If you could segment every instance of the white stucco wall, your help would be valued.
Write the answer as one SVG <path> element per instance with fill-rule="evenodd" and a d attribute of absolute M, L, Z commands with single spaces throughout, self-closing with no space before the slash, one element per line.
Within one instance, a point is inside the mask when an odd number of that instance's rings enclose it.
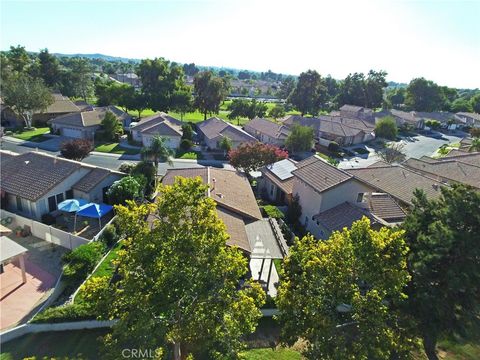
<path fill-rule="evenodd" d="M 176 149 L 180 146 L 181 136 L 174 136 L 176 137 L 170 136 L 161 136 L 166 139 L 166 146 L 170 148 L 171 149 Z M 141 139 L 143 146 L 148 147 L 149 147 L 154 136 L 155 135 L 145 134 L 141 134 Z M 135 137 L 134 138 L 136 141 Z"/>

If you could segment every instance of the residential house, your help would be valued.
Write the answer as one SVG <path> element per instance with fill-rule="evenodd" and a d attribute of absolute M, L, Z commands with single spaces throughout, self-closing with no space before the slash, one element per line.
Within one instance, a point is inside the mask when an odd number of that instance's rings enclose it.
<path fill-rule="evenodd" d="M 318 238 L 324 239 L 330 234 L 325 229 L 318 217 L 325 212 L 334 208 L 346 202 L 352 204 L 361 203 L 363 200 L 363 194 L 374 191 L 373 187 L 368 185 L 361 181 L 356 179 L 348 173 L 329 164 L 318 156 L 313 156 L 297 164 L 297 169 L 292 171 L 294 177 L 292 189 L 292 195 L 298 197 L 302 212 L 300 221 L 308 231 Z"/>
<path fill-rule="evenodd" d="M 402 163 L 402 165 L 411 170 L 430 177 L 441 183 L 450 184 L 459 183 L 469 185 L 480 190 L 480 156 L 473 154 L 475 156 L 465 157 L 451 157 L 446 159 L 438 160 L 430 158 L 426 159 L 425 158 L 419 159 L 411 158 Z M 462 161 L 464 159 L 467 161 Z"/>
<path fill-rule="evenodd" d="M 67 114 L 81 112 L 80 108 L 74 104 L 71 100 L 58 93 L 53 93 L 54 102 L 43 111 L 34 113 L 32 117 L 32 124 L 37 127 L 46 126 L 47 122 L 55 117 Z M 0 99 L 0 109 L 2 126 L 9 127 L 24 127 L 25 125 L 24 120 L 18 117 L 9 107 L 4 105 Z"/>
<path fill-rule="evenodd" d="M 30 152 L 19 155 L 1 151 L 0 162 L 1 169 L 0 180 L 2 207 L 12 212 L 37 220 L 41 220 L 42 215 L 57 210 L 57 205 L 65 199 L 76 198 L 82 198 L 89 202 L 103 202 L 105 193 L 111 184 L 122 177 L 122 173 L 92 166 L 79 162 L 65 159 L 38 152 Z"/>
<path fill-rule="evenodd" d="M 459 112 L 455 114 L 455 119 L 465 126 L 480 128 L 480 114 L 476 113 L 463 112 Z"/>
<path fill-rule="evenodd" d="M 102 120 L 104 119 L 107 112 L 109 111 L 113 113 L 123 125 L 127 124 L 129 125 L 131 121 L 131 116 L 114 106 L 107 106 L 105 107 L 96 107 L 79 112 L 71 113 L 57 117 L 49 121 L 53 130 L 64 136 L 74 138 L 78 138 L 92 140 L 94 139 L 96 131 L 100 129 Z"/>
<path fill-rule="evenodd" d="M 408 112 L 392 109 L 387 111 L 383 111 L 375 114 L 375 121 L 377 122 L 384 117 L 388 116 L 392 116 L 396 123 L 398 127 L 411 126 L 416 129 L 423 129 L 425 125 L 425 119 L 421 117 L 416 116 L 416 112 Z"/>
<path fill-rule="evenodd" d="M 355 119 L 359 119 L 369 121 L 374 121 L 373 110 L 371 109 L 359 106 L 345 104 L 341 107 L 340 108 L 340 116 L 347 118 Z"/>
<path fill-rule="evenodd" d="M 144 118 L 138 123 L 132 123 L 131 132 L 133 140 L 142 143 L 142 145 L 146 147 L 150 146 L 152 139 L 156 136 L 160 136 L 166 140 L 166 146 L 172 149 L 176 149 L 180 146 L 181 138 L 183 133 L 182 128 L 182 122 L 172 117 L 165 113 L 161 112 L 148 117 Z"/>
<path fill-rule="evenodd" d="M 365 168 L 351 169 L 345 171 L 358 180 L 368 185 L 373 188 L 375 192 L 380 192 L 387 193 L 393 197 L 404 209 L 413 206 L 412 200 L 416 189 L 423 190 L 428 199 L 437 199 L 441 194 L 441 186 L 446 186 L 434 178 L 419 173 L 401 165 L 392 165 L 379 161 Z"/>
<path fill-rule="evenodd" d="M 258 181 L 258 188 L 262 196 L 273 202 L 283 204 L 291 202 L 292 196 L 294 175 L 291 172 L 297 169 L 297 162 L 288 158 L 266 166 L 260 169 L 262 175 Z"/>
<path fill-rule="evenodd" d="M 327 116 L 321 115 L 317 117 L 305 117 L 295 115 L 288 116 L 281 121 L 285 126 L 290 127 L 296 124 L 303 126 L 309 126 L 314 129 L 315 139 L 320 145 L 328 146 L 330 142 L 335 142 L 342 146 L 347 146 L 362 143 L 375 139 L 374 131 L 375 123 L 365 120 L 359 119 L 347 118 L 340 116 Z"/>
<path fill-rule="evenodd" d="M 197 124 L 198 133 L 201 139 L 209 149 L 216 150 L 220 150 L 219 145 L 222 139 L 226 137 L 231 140 L 233 149 L 237 148 L 240 144 L 250 142 L 257 142 L 256 138 L 240 128 L 217 117 L 213 117 Z"/>
<path fill-rule="evenodd" d="M 291 131 L 284 125 L 275 123 L 269 120 L 262 118 L 255 118 L 245 124 L 243 129 L 248 133 L 253 136 L 260 141 L 267 144 L 272 144 L 278 146 L 283 146 L 287 138 Z"/>
<path fill-rule="evenodd" d="M 138 75 L 134 73 L 126 73 L 122 74 L 112 74 L 110 78 L 119 82 L 127 84 L 132 86 L 136 89 L 139 89 L 141 86 L 141 81 Z"/>
<path fill-rule="evenodd" d="M 219 217 L 225 224 L 230 237 L 226 244 L 232 246 L 236 246 L 248 254 L 252 252 L 252 247 L 248 238 L 245 226 L 248 224 L 262 219 L 261 213 L 248 180 L 244 174 L 235 171 L 208 167 L 203 168 L 174 169 L 168 170 L 161 182 L 165 185 L 170 185 L 174 183 L 175 177 L 180 177 L 191 178 L 200 177 L 204 183 L 209 186 L 206 196 L 212 198 L 217 204 L 217 213 Z"/>
<path fill-rule="evenodd" d="M 77 113 L 81 110 L 68 98 L 59 93 L 53 93 L 54 102 L 50 105 L 44 111 L 36 113 L 33 115 L 32 119 L 34 126 L 45 126 L 49 120 L 53 119 L 53 118 L 71 113 Z"/>

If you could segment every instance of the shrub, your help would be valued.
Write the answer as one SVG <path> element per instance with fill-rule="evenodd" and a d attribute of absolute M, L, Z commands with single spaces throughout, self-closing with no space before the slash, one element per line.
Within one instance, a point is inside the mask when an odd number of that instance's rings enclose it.
<path fill-rule="evenodd" d="M 471 136 L 474 137 L 480 137 L 480 128 L 471 128 L 470 131 Z"/>
<path fill-rule="evenodd" d="M 193 145 L 193 142 L 189 139 L 182 139 L 180 145 L 181 149 L 185 150 L 189 150 Z"/>
<path fill-rule="evenodd" d="M 61 153 L 65 158 L 75 160 L 81 160 L 87 156 L 93 149 L 93 144 L 91 141 L 84 139 L 76 139 L 72 140 L 66 141 L 61 144 L 61 150 L 60 148 Z"/>
<path fill-rule="evenodd" d="M 90 243 L 82 245 L 70 252 L 65 254 L 62 259 L 65 263 L 63 276 L 67 283 L 67 288 L 73 288 L 87 277 L 88 275 L 94 268 L 101 258 L 105 248 L 104 244 L 101 242 L 90 242 Z"/>
<path fill-rule="evenodd" d="M 127 174 L 131 174 L 131 172 L 135 169 L 136 165 L 135 163 L 125 162 L 121 164 L 118 169 L 119 171 Z"/>
<path fill-rule="evenodd" d="M 398 130 L 395 120 L 390 116 L 386 116 L 378 121 L 375 127 L 375 132 L 376 136 L 388 139 L 394 140 L 397 136 Z"/>
<path fill-rule="evenodd" d="M 48 213 L 41 215 L 41 219 L 42 223 L 46 224 L 47 225 L 53 225 L 55 222 L 55 217 L 49 213 Z"/>
<path fill-rule="evenodd" d="M 116 228 L 113 224 L 108 224 L 105 228 L 101 236 L 100 237 L 100 241 L 101 241 L 108 247 L 110 247 L 118 241 L 119 237 L 117 233 Z"/>
<path fill-rule="evenodd" d="M 193 131 L 192 126 L 188 123 L 182 125 L 182 140 L 190 140 L 190 143 L 193 139 Z"/>
<path fill-rule="evenodd" d="M 333 142 L 330 142 L 328 146 L 328 150 L 332 152 L 337 153 L 341 150 L 340 146 L 337 142 L 331 141 Z"/>
<path fill-rule="evenodd" d="M 127 200 L 132 200 L 140 198 L 143 190 L 139 180 L 132 176 L 127 176 L 115 182 L 114 182 L 108 191 L 107 196 L 110 204 L 125 204 Z"/>
<path fill-rule="evenodd" d="M 268 217 L 275 218 L 275 219 L 284 218 L 284 215 L 276 206 L 272 205 L 265 205 L 263 208 Z"/>
<path fill-rule="evenodd" d="M 35 317 L 32 322 L 35 323 L 58 323 L 72 321 L 77 321 L 94 319 L 97 317 L 93 314 L 91 309 L 87 306 L 83 304 L 68 304 L 61 306 L 55 307 L 51 307 L 46 309 Z"/>

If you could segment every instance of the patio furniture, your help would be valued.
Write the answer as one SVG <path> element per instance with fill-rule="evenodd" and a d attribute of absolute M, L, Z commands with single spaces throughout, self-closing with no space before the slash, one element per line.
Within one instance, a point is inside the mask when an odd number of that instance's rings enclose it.
<path fill-rule="evenodd" d="M 100 204 L 92 203 L 88 203 L 80 208 L 80 210 L 76 212 L 75 216 L 74 225 L 74 232 L 76 229 L 76 219 L 78 215 L 91 218 L 95 218 L 99 220 L 99 226 L 101 230 L 101 218 L 105 215 L 112 211 L 113 206 L 101 203 Z"/>

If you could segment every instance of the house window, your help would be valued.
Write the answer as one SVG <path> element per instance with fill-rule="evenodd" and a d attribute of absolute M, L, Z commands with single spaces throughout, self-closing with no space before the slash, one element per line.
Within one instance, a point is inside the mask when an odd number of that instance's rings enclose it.
<path fill-rule="evenodd" d="M 17 210 L 19 211 L 23 211 L 23 206 L 21 198 L 18 196 L 16 196 L 16 202 Z"/>
<path fill-rule="evenodd" d="M 358 193 L 357 198 L 357 203 L 359 203 L 363 201 L 364 193 Z"/>
<path fill-rule="evenodd" d="M 272 184 L 271 183 L 270 190 L 270 195 L 273 196 L 274 189 L 274 185 Z"/>
<path fill-rule="evenodd" d="M 62 193 L 58 194 L 57 193 L 56 198 L 57 204 L 62 202 L 64 199 L 64 194 Z"/>
<path fill-rule="evenodd" d="M 56 205 L 55 196 L 52 196 L 48 198 L 49 213 L 50 212 L 52 212 L 56 210 Z"/>
<path fill-rule="evenodd" d="M 67 191 L 66 191 L 65 195 L 66 199 L 72 199 L 73 197 L 73 190 L 71 189 Z"/>

